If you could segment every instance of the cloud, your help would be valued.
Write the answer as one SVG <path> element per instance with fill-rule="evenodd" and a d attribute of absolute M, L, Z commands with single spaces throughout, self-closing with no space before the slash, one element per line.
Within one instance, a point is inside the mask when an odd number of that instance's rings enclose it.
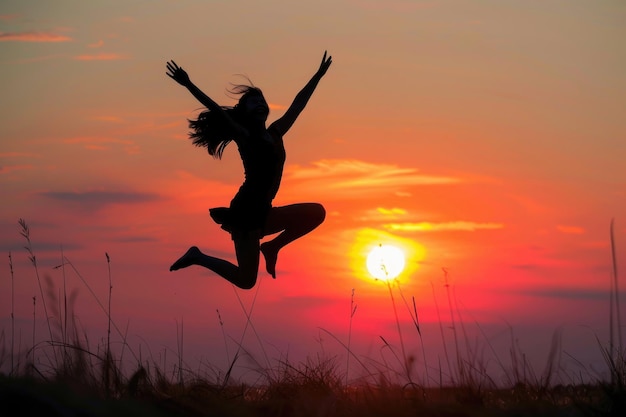
<path fill-rule="evenodd" d="M 521 270 L 529 271 L 533 271 L 539 269 L 540 267 L 539 265 L 530 263 L 525 263 L 523 264 L 515 264 L 511 265 L 511 268 Z"/>
<path fill-rule="evenodd" d="M 91 150 L 100 151 L 108 150 L 109 148 L 105 146 L 101 145 L 97 145 L 93 144 L 91 145 L 87 144 L 89 145 L 85 145 L 85 149 Z"/>
<path fill-rule="evenodd" d="M 106 122 L 117 123 L 121 123 L 125 121 L 124 119 L 118 116 L 96 116 L 92 118 L 94 120 Z"/>
<path fill-rule="evenodd" d="M 103 52 L 96 54 L 87 54 L 79 55 L 74 57 L 75 60 L 84 61 L 102 61 L 121 60 L 125 60 L 130 58 L 125 55 L 114 53 L 107 53 Z"/>
<path fill-rule="evenodd" d="M 4 15 L 0 15 L 0 21 L 10 21 L 15 19 L 19 17 L 19 15 L 15 14 L 8 14 Z"/>
<path fill-rule="evenodd" d="M 559 225 L 555 227 L 558 231 L 567 234 L 583 234 L 585 233 L 585 229 L 581 227 L 575 226 L 567 226 Z"/>
<path fill-rule="evenodd" d="M 31 157 L 37 158 L 41 157 L 41 155 L 33 153 L 23 152 L 0 152 L 0 158 L 15 158 L 22 157 L 33 158 Z"/>
<path fill-rule="evenodd" d="M 111 204 L 134 204 L 158 201 L 164 199 L 160 195 L 152 193 L 113 191 L 95 191 L 77 192 L 51 191 L 39 193 L 43 197 L 63 203 L 67 203 L 73 205 L 78 205 L 88 209 L 99 209 Z"/>
<path fill-rule="evenodd" d="M 81 137 L 67 138 L 63 140 L 63 143 L 70 144 L 96 144 L 107 143 L 126 144 L 130 144 L 134 143 L 130 140 L 121 139 L 106 137 L 91 137 L 85 136 L 87 137 Z"/>
<path fill-rule="evenodd" d="M 281 196 L 290 199 L 301 199 L 311 195 L 315 195 L 328 199 L 355 199 L 391 196 L 410 196 L 410 188 L 415 186 L 438 185 L 449 185 L 462 183 L 463 179 L 451 176 L 420 173 L 417 169 L 401 167 L 393 164 L 375 163 L 352 159 L 326 159 L 313 162 L 308 166 L 294 165 L 285 166 L 284 182 L 291 185 L 281 190 Z"/>
<path fill-rule="evenodd" d="M 270 110 L 282 110 L 287 109 L 287 106 L 273 103 L 268 103 Z"/>
<path fill-rule="evenodd" d="M 302 179 L 336 177 L 342 175 L 347 175 L 366 174 L 375 171 L 383 171 L 395 173 L 400 173 L 413 172 L 415 169 L 399 169 L 393 165 L 379 165 L 357 160 L 331 160 L 325 159 L 311 163 L 314 167 L 306 168 L 295 165 L 288 167 L 288 171 L 293 179 Z"/>
<path fill-rule="evenodd" d="M 137 235 L 133 236 L 128 236 L 118 237 L 111 239 L 111 241 L 121 243 L 145 243 L 156 242 L 160 241 L 156 238 L 152 236 L 144 236 Z"/>
<path fill-rule="evenodd" d="M 129 154 L 135 154 L 139 153 L 139 148 L 134 141 L 130 140 L 107 137 L 76 137 L 74 138 L 68 138 L 63 140 L 64 143 L 69 144 L 82 144 L 85 149 L 101 151 L 100 150 L 109 150 L 108 144 L 124 145 L 124 150 Z"/>
<path fill-rule="evenodd" d="M 311 167 L 304 167 L 296 165 L 287 166 L 285 173 L 292 180 L 324 180 L 326 188 L 347 191 L 356 191 L 369 188 L 386 188 L 413 185 L 435 185 L 460 183 L 461 179 L 455 177 L 423 174 L 418 173 L 416 168 L 402 168 L 392 164 L 376 164 L 358 160 L 346 159 L 333 160 L 326 159 L 314 162 Z"/>
<path fill-rule="evenodd" d="M 407 215 L 407 211 L 404 209 L 395 207 L 391 208 L 377 207 L 378 208 L 367 210 L 358 220 L 365 222 L 370 222 L 374 221 L 378 222 L 387 221 L 387 222 L 396 220 L 404 217 Z"/>
<path fill-rule="evenodd" d="M 389 209 L 381 207 L 379 207 L 375 210 L 379 213 L 383 215 L 395 216 L 396 215 L 402 215 L 406 214 L 406 210 L 399 208 L 393 208 Z"/>
<path fill-rule="evenodd" d="M 62 58 L 66 58 L 66 54 L 54 54 L 50 55 L 47 55 L 24 59 L 20 59 L 16 62 L 25 63 L 29 63 L 40 62 L 55 59 Z"/>
<path fill-rule="evenodd" d="M 280 300 L 280 304 L 282 308 L 307 309 L 311 309 L 330 306 L 338 301 L 334 298 L 322 296 L 308 295 L 291 295 L 293 296 L 286 297 Z"/>
<path fill-rule="evenodd" d="M 24 159 L 39 158 L 42 156 L 34 153 L 26 152 L 19 152 L 11 151 L 9 152 L 0 152 L 0 158 L 7 160 Z M 22 170 L 30 170 L 35 168 L 32 164 L 24 163 L 13 162 L 13 165 L 4 165 L 0 164 L 0 175 Z"/>
<path fill-rule="evenodd" d="M 532 288 L 534 289 L 516 290 L 515 293 L 536 297 L 555 298 L 569 300 L 607 301 L 609 297 L 609 293 L 608 290 L 575 288 Z M 622 298 L 625 295 L 623 291 L 619 291 Z"/>
<path fill-rule="evenodd" d="M 36 241 L 32 243 L 32 248 L 39 262 L 40 259 L 39 254 L 43 252 L 59 252 L 62 247 L 65 250 L 79 250 L 84 248 L 86 246 L 75 243 L 65 243 L 61 244 L 57 242 L 48 242 Z M 0 251 L 3 253 L 14 252 L 25 253 L 25 241 L 20 238 L 16 238 L 16 239 L 4 242 L 0 242 Z"/>
<path fill-rule="evenodd" d="M 450 231 L 468 231 L 473 232 L 479 230 L 490 230 L 501 229 L 505 226 L 500 223 L 479 223 L 468 221 L 455 221 L 451 222 L 446 222 L 434 223 L 430 222 L 408 223 L 390 223 L 382 226 L 389 230 L 399 232 L 427 232 Z"/>
<path fill-rule="evenodd" d="M 90 48 L 98 48 L 103 46 L 104 45 L 104 41 L 103 40 L 99 40 L 99 41 L 86 45 Z"/>
<path fill-rule="evenodd" d="M 0 32 L 0 41 L 8 41 L 31 42 L 65 42 L 73 40 L 67 36 L 49 32 L 32 32 Z"/>
<path fill-rule="evenodd" d="M 431 8 L 436 6 L 437 2 L 433 0 L 393 0 L 389 1 L 371 0 L 354 0 L 357 6 L 367 10 L 377 11 L 388 10 L 395 12 L 403 12 L 403 13 L 415 11 L 415 10 Z"/>
<path fill-rule="evenodd" d="M 13 165 L 11 166 L 0 166 L 0 174 L 7 174 L 14 171 L 22 170 L 26 170 L 33 169 L 33 165 Z"/>

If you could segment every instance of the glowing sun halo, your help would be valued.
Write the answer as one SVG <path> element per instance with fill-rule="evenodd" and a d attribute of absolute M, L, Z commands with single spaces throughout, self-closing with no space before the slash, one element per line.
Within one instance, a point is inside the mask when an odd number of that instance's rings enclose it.
<path fill-rule="evenodd" d="M 405 266 L 405 257 L 403 251 L 396 246 L 388 245 L 379 245 L 372 249 L 367 258 L 366 265 L 369 272 L 374 278 L 385 280 L 391 280 L 398 276 L 403 270 Z"/>

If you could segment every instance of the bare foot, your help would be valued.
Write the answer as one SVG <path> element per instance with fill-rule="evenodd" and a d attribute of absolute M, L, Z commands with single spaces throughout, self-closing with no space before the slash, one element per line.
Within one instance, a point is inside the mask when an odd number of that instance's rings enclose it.
<path fill-rule="evenodd" d="M 260 249 L 265 259 L 266 265 L 266 270 L 275 280 L 276 276 L 276 267 L 278 251 L 272 248 L 269 242 L 261 244 Z"/>
<path fill-rule="evenodd" d="M 191 246 L 188 250 L 184 255 L 171 265 L 170 271 L 175 271 L 195 264 L 197 260 L 201 254 L 200 250 L 195 246 Z"/>

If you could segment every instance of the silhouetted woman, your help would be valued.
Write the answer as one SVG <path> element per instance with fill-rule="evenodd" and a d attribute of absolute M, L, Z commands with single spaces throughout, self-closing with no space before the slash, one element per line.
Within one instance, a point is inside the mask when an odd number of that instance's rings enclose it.
<path fill-rule="evenodd" d="M 332 58 L 325 52 L 319 68 L 312 78 L 298 94 L 284 115 L 267 127 L 266 122 L 269 112 L 269 107 L 260 89 L 252 86 L 242 85 L 235 86 L 234 93 L 241 94 L 238 104 L 233 107 L 222 107 L 216 103 L 191 82 L 187 73 L 173 61 L 167 63 L 167 75 L 186 88 L 207 110 L 200 113 L 198 119 L 188 122 L 191 129 L 190 137 L 195 145 L 207 148 L 209 154 L 220 159 L 224 149 L 232 140 L 236 144 L 244 166 L 245 180 L 228 207 L 210 209 L 211 217 L 232 235 L 238 265 L 203 253 L 194 245 L 170 267 L 171 272 L 194 264 L 210 269 L 240 288 L 249 289 L 256 284 L 260 254 L 264 255 L 267 271 L 274 279 L 278 253 L 282 247 L 313 230 L 323 222 L 325 215 L 324 207 L 317 203 L 304 203 L 273 207 L 272 202 L 279 188 L 285 160 L 283 138 L 307 104 L 317 85 L 332 63 Z M 259 244 L 262 237 L 280 232 L 273 240 Z"/>

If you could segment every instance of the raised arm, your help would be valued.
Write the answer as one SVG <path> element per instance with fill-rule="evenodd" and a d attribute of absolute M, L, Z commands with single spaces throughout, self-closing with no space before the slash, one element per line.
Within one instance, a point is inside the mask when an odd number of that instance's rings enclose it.
<path fill-rule="evenodd" d="M 225 112 L 223 108 L 214 101 L 202 91 L 194 84 L 191 81 L 186 71 L 172 60 L 166 63 L 168 72 L 165 73 L 167 75 L 179 84 L 187 88 L 190 93 L 203 105 L 213 112 L 215 112 L 223 116 L 226 123 L 231 126 L 235 134 L 247 135 L 247 130 L 236 122 Z"/>
<path fill-rule="evenodd" d="M 327 52 L 325 51 L 319 68 L 310 80 L 300 92 L 296 96 L 294 100 L 284 115 L 273 123 L 272 122 L 272 127 L 276 129 L 283 135 L 289 130 L 308 102 L 319 82 L 330 66 L 332 62 L 332 56 L 327 56 Z"/>

